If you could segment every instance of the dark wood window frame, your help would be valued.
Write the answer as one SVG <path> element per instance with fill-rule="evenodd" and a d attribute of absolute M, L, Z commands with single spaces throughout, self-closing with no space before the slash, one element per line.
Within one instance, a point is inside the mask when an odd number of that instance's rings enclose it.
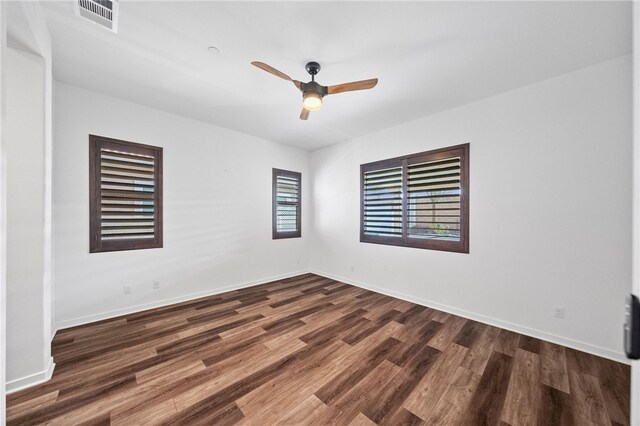
<path fill-rule="evenodd" d="M 93 135 L 89 135 L 89 161 L 90 247 L 90 253 L 101 252 L 159 248 L 163 247 L 162 182 L 163 169 L 162 171 L 163 148 Z M 142 238 L 102 239 L 103 218 L 102 209 L 103 198 L 102 193 L 102 152 L 104 150 L 120 151 L 125 154 L 153 157 L 153 213 L 152 218 L 153 238 Z M 133 221 L 138 224 L 150 219 L 143 219 L 124 219 L 120 221 Z M 140 179 L 149 181 L 152 179 Z M 103 221 L 108 222 L 108 218 Z"/>
<path fill-rule="evenodd" d="M 302 202 L 301 193 L 302 184 L 301 177 L 301 173 L 285 170 L 273 168 L 272 173 L 272 239 L 278 239 L 297 238 L 301 237 L 301 206 Z M 297 181 L 297 192 L 296 215 L 296 223 L 297 229 L 294 231 L 278 231 L 277 225 L 278 223 L 278 205 L 279 203 L 277 198 L 278 182 L 278 177 L 290 178 Z"/>
<path fill-rule="evenodd" d="M 360 242 L 390 245 L 464 253 L 469 253 L 469 143 L 460 145 L 413 154 L 361 165 L 360 200 L 361 209 L 360 220 Z M 407 195 L 408 191 L 408 169 L 412 165 L 435 161 L 444 160 L 456 157 L 460 159 L 460 236 L 458 241 L 432 239 L 414 238 L 408 237 Z M 401 168 L 402 181 L 398 186 L 402 195 L 395 200 L 401 207 L 400 220 L 401 226 L 397 226 L 393 232 L 401 232 L 398 236 L 372 235 L 365 233 L 365 174 L 379 170 L 396 169 L 394 173 L 398 175 L 397 168 Z"/>

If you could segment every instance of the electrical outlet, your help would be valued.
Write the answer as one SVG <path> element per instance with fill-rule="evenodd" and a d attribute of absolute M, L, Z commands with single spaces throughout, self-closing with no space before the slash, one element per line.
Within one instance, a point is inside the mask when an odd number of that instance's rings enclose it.
<path fill-rule="evenodd" d="M 159 289 L 160 287 L 160 282 L 158 281 L 154 281 L 153 284 L 153 289 Z"/>
<path fill-rule="evenodd" d="M 556 306 L 554 308 L 554 317 L 560 319 L 564 319 L 564 307 Z"/>
<path fill-rule="evenodd" d="M 127 285 L 125 285 L 123 289 L 124 294 L 131 294 L 131 287 Z"/>

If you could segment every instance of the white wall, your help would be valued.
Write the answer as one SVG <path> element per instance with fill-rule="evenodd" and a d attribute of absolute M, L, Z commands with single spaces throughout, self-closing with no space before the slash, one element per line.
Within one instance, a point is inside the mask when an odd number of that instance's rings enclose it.
<path fill-rule="evenodd" d="M 51 365 L 50 348 L 50 331 L 45 329 L 48 311 L 44 309 L 45 299 L 45 164 L 45 66 L 43 58 L 7 47 L 5 55 L 6 150 L 7 160 L 7 247 L 6 267 L 7 293 L 7 383 L 10 390 L 44 379 Z"/>
<path fill-rule="evenodd" d="M 7 168 L 5 129 L 6 125 L 5 106 L 5 74 L 4 67 L 5 61 L 4 57 L 6 48 L 6 8 L 4 3 L 0 1 L 0 425 L 5 425 L 6 403 L 5 391 L 6 375 L 6 247 L 6 196 L 7 186 L 6 184 Z"/>
<path fill-rule="evenodd" d="M 53 196 L 55 311 L 57 326 L 61 328 L 193 297 L 201 293 L 217 293 L 225 289 L 292 275 L 308 270 L 309 196 L 308 152 L 120 100 L 56 81 L 54 100 L 55 119 L 54 134 Z M 94 134 L 164 147 L 164 248 L 89 254 L 88 134 Z M 302 239 L 275 240 L 271 238 L 271 175 L 273 167 L 302 172 L 303 185 Z M 123 285 L 132 286 L 132 294 L 123 294 Z M 160 280 L 161 289 L 152 290 L 153 280 Z"/>
<path fill-rule="evenodd" d="M 6 390 L 13 391 L 47 380 L 51 376 L 54 366 L 50 348 L 52 334 L 51 297 L 51 99 L 52 92 L 51 41 L 41 6 L 35 2 L 10 2 L 4 8 L 6 23 L 5 70 L 3 101 L 3 113 L 6 124 L 4 133 L 6 154 L 6 205 L 7 246 L 6 257 L 7 291 L 7 361 Z"/>
<path fill-rule="evenodd" d="M 633 273 L 631 291 L 636 295 L 640 295 L 640 1 L 633 1 L 633 8 L 633 248 L 632 252 L 633 264 Z M 633 361 L 631 365 L 632 370 L 631 381 L 631 424 L 640 424 L 640 361 Z"/>
<path fill-rule="evenodd" d="M 631 56 L 626 56 L 425 118 L 311 153 L 313 224 L 311 270 L 479 320 L 622 360 L 623 303 L 631 278 L 631 91 Z M 359 165 L 366 162 L 470 142 L 470 255 L 361 243 L 359 239 Z M 565 307 L 565 320 L 553 318 L 554 305 Z"/>

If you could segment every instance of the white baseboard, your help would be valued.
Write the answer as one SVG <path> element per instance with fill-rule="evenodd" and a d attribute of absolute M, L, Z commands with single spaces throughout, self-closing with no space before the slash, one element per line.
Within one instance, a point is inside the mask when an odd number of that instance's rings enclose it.
<path fill-rule="evenodd" d="M 452 314 L 481 322 L 494 326 L 547 341 L 626 364 L 630 364 L 630 361 L 626 358 L 622 352 L 618 352 L 605 348 L 534 329 L 524 326 L 504 321 L 484 315 L 456 308 L 413 296 L 383 288 L 367 284 L 321 271 L 311 270 L 309 272 L 339 281 L 417 304 L 429 307 Z"/>
<path fill-rule="evenodd" d="M 8 394 L 19 391 L 26 388 L 48 381 L 52 376 L 53 372 L 55 368 L 55 364 L 53 361 L 53 356 L 49 360 L 49 364 L 45 370 L 17 379 L 6 382 L 6 393 Z"/>
<path fill-rule="evenodd" d="M 56 323 L 56 331 L 76 326 L 125 315 L 187 301 L 243 288 L 254 286 L 307 273 L 310 271 L 303 270 L 256 280 L 230 285 L 209 290 L 157 301 L 99 313 L 65 320 Z"/>

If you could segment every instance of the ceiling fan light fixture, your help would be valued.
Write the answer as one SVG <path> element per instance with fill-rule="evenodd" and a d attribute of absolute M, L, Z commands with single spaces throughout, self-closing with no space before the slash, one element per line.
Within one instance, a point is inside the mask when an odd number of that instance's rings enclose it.
<path fill-rule="evenodd" d="M 323 103 L 322 100 L 322 95 L 316 92 L 310 91 L 303 94 L 303 107 L 308 110 L 313 111 L 321 109 Z"/>

